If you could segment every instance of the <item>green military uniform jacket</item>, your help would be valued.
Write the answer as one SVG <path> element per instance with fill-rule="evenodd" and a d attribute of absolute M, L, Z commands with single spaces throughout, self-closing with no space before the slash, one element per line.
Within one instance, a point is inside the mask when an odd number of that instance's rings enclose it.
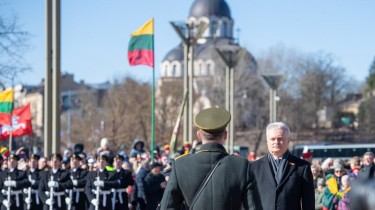
<path fill-rule="evenodd" d="M 262 209 L 259 193 L 254 174 L 251 170 L 250 164 L 246 159 L 234 156 L 228 156 L 217 168 L 209 182 L 204 189 L 194 205 L 193 209 L 202 210 L 236 210 L 245 209 L 258 210 Z M 162 210 L 179 209 L 184 200 L 189 207 L 200 185 L 216 162 L 222 158 L 228 155 L 223 146 L 219 144 L 209 143 L 201 146 L 201 149 L 192 155 L 187 155 L 177 159 L 173 165 L 172 171 L 160 205 Z"/>

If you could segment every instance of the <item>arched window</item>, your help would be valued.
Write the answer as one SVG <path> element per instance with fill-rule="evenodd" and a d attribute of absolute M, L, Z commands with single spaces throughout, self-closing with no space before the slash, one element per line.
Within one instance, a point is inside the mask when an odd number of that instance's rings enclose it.
<path fill-rule="evenodd" d="M 207 75 L 213 75 L 212 69 L 212 65 L 211 64 L 207 64 Z"/>
<path fill-rule="evenodd" d="M 172 67 L 172 76 L 176 77 L 177 75 L 177 66 L 175 63 Z"/>
<path fill-rule="evenodd" d="M 213 37 L 216 35 L 217 27 L 217 22 L 216 21 L 212 21 L 210 25 L 210 30 L 212 38 Z"/>
<path fill-rule="evenodd" d="M 228 28 L 227 22 L 224 21 L 222 24 L 222 35 L 223 37 L 227 37 L 228 35 L 228 30 L 227 32 Z"/>

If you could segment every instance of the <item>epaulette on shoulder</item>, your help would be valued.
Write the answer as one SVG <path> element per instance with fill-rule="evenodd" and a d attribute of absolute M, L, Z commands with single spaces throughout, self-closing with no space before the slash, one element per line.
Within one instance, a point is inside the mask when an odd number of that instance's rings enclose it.
<path fill-rule="evenodd" d="M 190 155 L 189 153 L 185 154 L 179 156 L 175 158 L 175 161 L 181 158 L 182 157 L 184 157 Z"/>

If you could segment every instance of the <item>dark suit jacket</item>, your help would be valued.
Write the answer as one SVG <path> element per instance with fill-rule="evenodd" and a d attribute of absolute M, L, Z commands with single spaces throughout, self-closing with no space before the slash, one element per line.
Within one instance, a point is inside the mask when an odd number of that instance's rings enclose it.
<path fill-rule="evenodd" d="M 243 207 L 245 209 L 257 210 L 262 209 L 259 196 L 257 184 L 249 162 L 245 159 L 234 156 L 228 156 L 217 168 L 209 182 L 204 189 L 192 209 L 203 210 L 239 210 Z M 228 155 L 222 145 L 218 144 L 204 144 L 194 155 L 187 155 L 179 158 L 174 162 L 170 177 L 161 202 L 161 210 L 179 209 L 184 200 L 190 208 L 194 196 L 203 180 L 218 160 Z"/>
<path fill-rule="evenodd" d="M 259 187 L 259 191 L 261 198 L 262 205 L 265 210 L 315 210 L 314 206 L 315 204 L 313 180 L 310 165 L 308 162 L 290 154 L 288 158 L 288 163 L 279 186 L 278 187 L 271 167 L 267 155 L 252 163 L 253 170 Z"/>

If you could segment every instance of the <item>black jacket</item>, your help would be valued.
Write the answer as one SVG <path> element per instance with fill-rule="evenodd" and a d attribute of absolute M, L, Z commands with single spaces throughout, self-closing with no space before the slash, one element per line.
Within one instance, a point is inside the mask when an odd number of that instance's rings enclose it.
<path fill-rule="evenodd" d="M 259 187 L 259 191 L 263 207 L 266 210 L 314 210 L 315 202 L 313 180 L 310 165 L 308 162 L 290 154 L 289 154 L 285 171 L 279 185 L 277 186 L 273 171 L 268 159 L 267 155 L 256 161 L 252 165 L 255 176 Z"/>
<path fill-rule="evenodd" d="M 250 163 L 245 159 L 234 156 L 229 156 L 217 168 L 209 182 L 204 189 L 194 205 L 193 209 L 215 210 L 238 210 L 242 208 L 246 209 L 257 210 L 262 209 L 257 185 L 254 174 L 252 173 Z M 201 183 L 218 160 L 228 155 L 222 145 L 211 143 L 202 145 L 199 151 L 192 155 L 186 155 L 177 159 L 173 165 L 172 171 L 160 205 L 162 210 L 169 209 L 179 209 L 184 199 L 190 208 L 194 196 Z"/>

